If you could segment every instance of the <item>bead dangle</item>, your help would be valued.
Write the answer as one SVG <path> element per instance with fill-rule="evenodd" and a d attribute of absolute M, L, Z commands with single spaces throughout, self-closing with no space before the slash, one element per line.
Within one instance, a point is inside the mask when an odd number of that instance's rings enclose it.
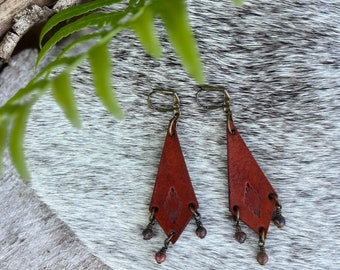
<path fill-rule="evenodd" d="M 239 221 L 240 223 L 239 211 L 238 207 L 235 207 L 236 215 L 234 216 L 235 226 L 235 235 L 234 235 L 236 240 L 241 244 L 245 242 L 247 237 L 246 233 L 242 231 L 241 227 Z"/>
<path fill-rule="evenodd" d="M 280 228 L 284 226 L 285 224 L 285 219 L 282 215 L 281 210 L 282 210 L 282 206 L 277 196 L 278 195 L 272 194 L 271 193 L 269 198 L 275 200 L 275 209 L 273 213 L 272 219 L 275 225 Z"/>
<path fill-rule="evenodd" d="M 247 237 L 245 233 L 241 230 L 240 221 L 244 223 L 260 236 L 258 245 L 260 250 L 257 257 L 257 261 L 262 265 L 267 263 L 268 257 L 265 251 L 265 240 L 268 230 L 270 221 L 273 220 L 274 224 L 279 228 L 285 225 L 285 218 L 281 215 L 282 206 L 275 191 L 259 166 L 234 125 L 232 111 L 230 105 L 230 96 L 224 87 L 205 86 L 199 86 L 196 95 L 196 100 L 199 105 L 206 109 L 212 109 L 223 108 L 227 117 L 226 134 L 227 132 L 228 172 L 229 202 L 229 209 L 234 217 L 235 225 L 235 238 L 239 243 L 243 243 Z M 221 92 L 224 95 L 223 102 L 207 106 L 203 104 L 201 95 L 208 95 L 209 91 Z M 209 97 L 204 97 L 206 103 Z"/>
<path fill-rule="evenodd" d="M 174 244 L 178 239 L 190 220 L 194 218 L 197 226 L 196 235 L 201 238 L 205 238 L 207 231 L 203 226 L 201 220 L 201 216 L 197 211 L 199 207 L 187 169 L 179 141 L 176 130 L 178 120 L 181 115 L 180 106 L 180 99 L 175 91 L 158 89 L 152 91 L 148 96 L 148 103 L 151 108 L 161 112 L 173 111 L 173 116 L 170 120 L 167 131 L 153 192 L 149 208 L 150 214 L 149 223 L 143 231 L 143 239 L 148 240 L 154 236 L 153 227 L 156 221 L 162 228 L 167 236 L 164 242 L 164 246 L 155 254 L 155 261 L 160 264 L 166 260 L 166 252 L 170 244 Z M 171 107 L 156 107 L 152 101 L 152 96 L 157 94 L 160 95 L 169 95 L 173 96 L 173 103 Z"/>
<path fill-rule="evenodd" d="M 268 261 L 269 260 L 268 256 L 265 251 L 265 238 L 264 229 L 262 228 L 260 228 L 260 232 L 259 239 L 258 243 L 259 251 L 257 255 L 257 260 L 260 265 L 265 265 Z"/>
<path fill-rule="evenodd" d="M 205 238 L 206 234 L 207 234 L 207 230 L 203 226 L 201 221 L 201 217 L 200 213 L 196 210 L 194 210 L 194 206 L 192 205 L 190 205 L 190 209 L 193 215 L 193 217 L 195 221 L 197 227 L 196 231 L 196 235 L 200 238 L 202 239 Z"/>
<path fill-rule="evenodd" d="M 151 211 L 149 219 L 149 223 L 145 229 L 144 229 L 142 233 L 143 235 L 143 239 L 145 240 L 149 240 L 154 236 L 153 227 L 155 223 L 155 216 L 154 218 L 155 210 L 157 209 L 153 208 Z"/>

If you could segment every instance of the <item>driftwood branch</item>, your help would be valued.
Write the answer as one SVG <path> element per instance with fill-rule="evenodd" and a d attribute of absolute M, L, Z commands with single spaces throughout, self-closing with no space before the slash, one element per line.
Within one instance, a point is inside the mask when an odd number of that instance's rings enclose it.
<path fill-rule="evenodd" d="M 9 60 L 15 48 L 20 40 L 28 30 L 38 23 L 46 21 L 50 16 L 59 11 L 82 2 L 79 0 L 61 0 L 57 1 L 53 0 L 33 0 L 29 1 L 9 0 L 0 1 L 0 11 L 1 9 L 0 18 L 0 39 L 3 35 L 2 41 L 0 43 L 0 67 Z M 54 3 L 53 7 L 50 6 Z"/>
<path fill-rule="evenodd" d="M 21 12 L 29 6 L 34 5 L 40 6 L 40 7 L 53 5 L 58 0 L 0 0 L 0 11 L 1 9 L 0 16 L 0 40 L 5 35 L 8 30 L 12 27 L 13 23 L 13 19 Z"/>

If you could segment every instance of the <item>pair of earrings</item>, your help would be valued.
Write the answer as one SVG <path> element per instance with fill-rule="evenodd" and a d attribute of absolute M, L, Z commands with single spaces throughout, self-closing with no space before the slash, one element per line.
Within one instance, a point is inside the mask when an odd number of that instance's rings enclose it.
<path fill-rule="evenodd" d="M 257 262 L 262 265 L 267 263 L 268 257 L 265 251 L 265 240 L 271 219 L 277 227 L 285 226 L 285 220 L 281 213 L 281 204 L 275 191 L 254 158 L 234 125 L 233 120 L 229 94 L 223 87 L 199 86 L 196 95 L 196 102 L 205 109 L 216 109 L 222 107 L 226 113 L 227 119 L 226 131 L 227 135 L 229 202 L 229 209 L 234 217 L 235 237 L 238 242 L 243 243 L 246 239 L 246 234 L 241 229 L 239 221 L 243 222 L 259 235 Z M 170 244 L 176 242 L 190 220 L 194 218 L 197 226 L 196 235 L 202 239 L 208 234 L 201 221 L 201 216 L 198 211 L 199 206 L 190 179 L 176 131 L 176 125 L 181 115 L 180 106 L 180 100 L 176 92 L 169 90 L 158 90 L 151 91 L 148 97 L 148 103 L 150 107 L 162 112 L 173 111 L 173 115 L 169 123 L 152 196 L 149 208 L 150 213 L 149 223 L 143 231 L 143 236 L 146 241 L 153 237 L 153 226 L 157 220 L 167 236 L 162 247 L 155 255 L 156 262 L 160 264 L 166 260 L 166 252 Z M 224 96 L 223 103 L 206 106 L 201 103 L 201 95 L 210 91 L 221 91 Z M 168 108 L 159 108 L 153 104 L 152 99 L 153 94 L 163 94 L 173 96 L 173 105 Z"/>

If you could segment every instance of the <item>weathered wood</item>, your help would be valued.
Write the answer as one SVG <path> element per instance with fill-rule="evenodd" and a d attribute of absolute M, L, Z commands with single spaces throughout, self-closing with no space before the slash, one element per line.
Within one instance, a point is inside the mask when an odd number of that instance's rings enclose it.
<path fill-rule="evenodd" d="M 46 7 L 40 7 L 37 5 L 33 5 L 28 7 L 19 13 L 14 19 L 14 24 L 11 29 L 4 37 L 0 45 L 0 58 L 3 62 L 7 62 L 11 56 L 16 46 L 25 33 L 35 24 L 44 20 L 51 16 L 54 12 L 53 10 Z"/>
<path fill-rule="evenodd" d="M 46 6 L 48 6 L 58 1 L 55 0 L 1 0 L 0 3 L 0 41 L 5 34 L 12 26 L 14 17 L 26 8 L 31 5 L 36 5 L 41 7 Z"/>
<path fill-rule="evenodd" d="M 40 0 L 22 1 L 16 0 L 6 1 L 0 3 L 0 10 L 1 8 L 0 19 L 1 24 L 0 27 L 0 69 L 10 58 L 16 46 L 20 40 L 30 28 L 37 24 L 45 21 L 53 14 L 61 10 L 77 4 L 81 2 L 81 0 L 61 0 L 57 1 L 53 0 Z M 52 8 L 48 7 L 55 2 L 55 4 Z"/>

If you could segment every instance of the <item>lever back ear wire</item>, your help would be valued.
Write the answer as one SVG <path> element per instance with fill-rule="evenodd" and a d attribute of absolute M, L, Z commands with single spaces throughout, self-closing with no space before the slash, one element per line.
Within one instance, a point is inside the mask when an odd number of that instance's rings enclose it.
<path fill-rule="evenodd" d="M 173 136 L 173 131 L 174 127 L 176 128 L 177 123 L 181 115 L 180 106 L 180 99 L 178 95 L 175 91 L 171 90 L 159 89 L 153 89 L 149 94 L 147 100 L 150 108 L 160 112 L 164 112 L 173 111 L 173 116 L 170 120 L 168 128 L 168 131 L 171 136 Z M 155 105 L 152 100 L 152 96 L 156 95 L 157 94 L 169 95 L 173 96 L 173 102 L 172 106 L 165 107 Z"/>
<path fill-rule="evenodd" d="M 275 191 L 252 155 L 235 126 L 233 122 L 232 111 L 230 107 L 230 96 L 224 87 L 217 87 L 204 85 L 197 87 L 196 100 L 199 105 L 208 110 L 223 108 L 227 115 L 227 131 L 228 173 L 229 199 L 229 209 L 234 217 L 235 225 L 235 237 L 238 242 L 242 243 L 246 240 L 247 236 L 241 229 L 239 222 L 242 221 L 260 236 L 258 245 L 260 249 L 256 260 L 262 265 L 267 263 L 268 257 L 265 251 L 265 240 L 271 218 L 277 227 L 281 227 L 285 225 L 285 220 L 281 213 L 282 206 Z M 220 92 L 224 94 L 223 102 L 207 105 L 203 104 L 203 100 L 211 101 L 206 97 L 210 91 Z M 205 98 L 202 97 L 205 92 Z"/>
<path fill-rule="evenodd" d="M 225 88 L 223 87 L 217 86 L 204 85 L 200 86 L 196 86 L 197 90 L 196 95 L 196 100 L 197 104 L 207 110 L 213 110 L 217 109 L 222 108 L 227 115 L 227 124 L 228 130 L 231 134 L 235 134 L 231 127 L 231 123 L 233 115 L 230 104 L 231 102 L 231 98 L 229 94 Z M 210 105 L 205 105 L 201 102 L 201 98 L 200 94 L 205 94 L 202 92 L 211 92 L 211 91 L 215 92 L 219 92 L 223 93 L 223 101 L 221 102 Z"/>

